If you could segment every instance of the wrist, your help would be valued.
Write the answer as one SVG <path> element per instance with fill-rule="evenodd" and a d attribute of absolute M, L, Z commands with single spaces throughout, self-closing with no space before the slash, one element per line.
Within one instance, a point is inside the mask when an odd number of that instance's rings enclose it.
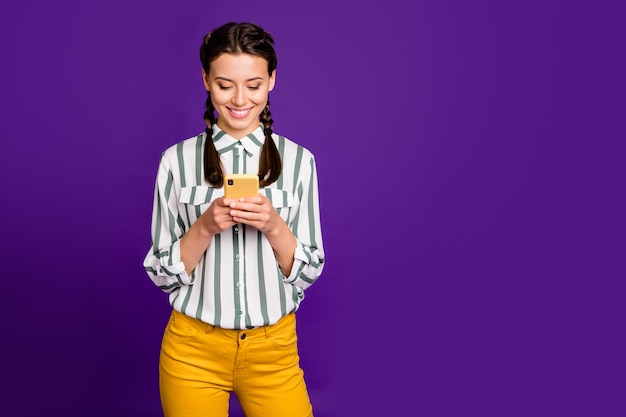
<path fill-rule="evenodd" d="M 290 231 L 283 219 L 279 216 L 277 212 L 273 212 L 271 216 L 272 216 L 270 222 L 268 222 L 268 226 L 264 232 L 268 238 L 272 238 L 276 237 L 277 238 L 287 231 L 291 232 Z"/>
<path fill-rule="evenodd" d="M 211 227 L 203 221 L 197 221 L 192 227 L 192 228 L 196 227 L 196 232 L 201 239 L 210 241 L 214 235 L 214 234 L 216 234 L 211 231 Z"/>

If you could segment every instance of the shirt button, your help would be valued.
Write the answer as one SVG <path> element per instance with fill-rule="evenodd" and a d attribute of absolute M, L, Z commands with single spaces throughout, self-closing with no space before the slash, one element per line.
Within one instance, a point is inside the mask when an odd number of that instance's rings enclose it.
<path fill-rule="evenodd" d="M 237 228 L 236 226 L 234 229 L 235 232 L 238 232 L 239 230 L 238 226 Z"/>
<path fill-rule="evenodd" d="M 238 311 L 237 314 L 238 315 L 242 315 L 242 311 Z"/>
<path fill-rule="evenodd" d="M 235 257 L 235 259 L 239 259 L 239 254 L 236 254 Z"/>
<path fill-rule="evenodd" d="M 241 285 L 240 284 L 238 281 L 235 285 L 236 288 L 239 289 Z"/>
<path fill-rule="evenodd" d="M 245 340 L 246 336 L 246 335 L 244 332 L 241 336 L 241 340 Z"/>

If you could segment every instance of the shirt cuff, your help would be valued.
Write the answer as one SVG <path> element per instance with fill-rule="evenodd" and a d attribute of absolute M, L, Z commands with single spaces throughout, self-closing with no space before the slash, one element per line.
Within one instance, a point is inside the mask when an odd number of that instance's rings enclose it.
<path fill-rule="evenodd" d="M 302 248 L 299 242 L 295 250 L 294 257 L 294 261 L 291 270 L 290 275 L 286 279 L 286 281 L 291 283 L 297 280 L 302 268 L 303 264 L 309 264 L 309 259 L 306 253 Z"/>
<path fill-rule="evenodd" d="M 171 253 L 169 258 L 168 265 L 160 264 L 158 273 L 161 275 L 165 275 L 176 281 L 181 285 L 189 285 L 193 284 L 191 277 L 186 273 L 184 264 L 182 261 L 180 253 L 180 240 L 174 243 L 171 248 Z M 166 261 L 165 257 L 162 261 Z"/>

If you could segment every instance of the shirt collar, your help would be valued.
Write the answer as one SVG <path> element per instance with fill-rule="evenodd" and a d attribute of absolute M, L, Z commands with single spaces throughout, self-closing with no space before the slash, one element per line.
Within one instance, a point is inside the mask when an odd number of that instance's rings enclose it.
<path fill-rule="evenodd" d="M 239 143 L 249 155 L 253 155 L 259 152 L 263 145 L 265 140 L 264 130 L 261 124 L 252 132 L 246 136 L 238 140 L 229 135 L 217 126 L 217 124 L 212 125 L 213 131 L 213 141 L 216 149 L 220 155 L 233 150 Z"/>

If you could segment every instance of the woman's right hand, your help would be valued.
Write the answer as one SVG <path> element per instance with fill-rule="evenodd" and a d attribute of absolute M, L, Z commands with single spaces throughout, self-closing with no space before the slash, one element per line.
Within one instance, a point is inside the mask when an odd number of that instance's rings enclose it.
<path fill-rule="evenodd" d="M 231 215 L 230 214 L 231 209 L 229 204 L 235 200 L 231 199 L 228 199 L 221 197 L 212 202 L 209 207 L 197 220 L 201 223 L 203 230 L 211 235 L 215 235 L 220 233 L 236 224 Z"/>
<path fill-rule="evenodd" d="M 213 201 L 208 208 L 182 237 L 180 243 L 180 254 L 185 267 L 186 274 L 191 274 L 209 245 L 213 237 L 236 224 L 230 213 L 231 209 L 229 206 L 233 199 L 226 199 L 222 197 Z"/>

